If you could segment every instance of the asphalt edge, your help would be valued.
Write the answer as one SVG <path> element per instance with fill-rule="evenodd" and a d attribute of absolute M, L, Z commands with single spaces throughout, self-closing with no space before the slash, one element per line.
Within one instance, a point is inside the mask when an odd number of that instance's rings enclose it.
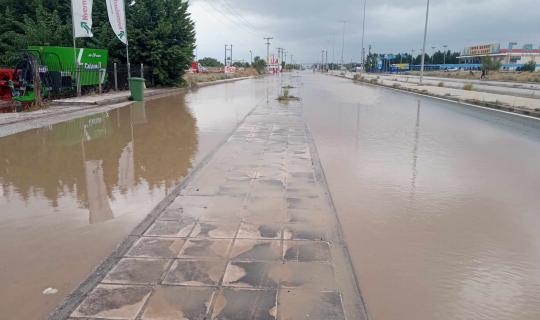
<path fill-rule="evenodd" d="M 48 316 L 47 320 L 64 320 L 69 318 L 71 314 L 85 298 L 90 293 L 125 254 L 150 226 L 156 220 L 160 213 L 174 201 L 179 196 L 181 192 L 192 180 L 195 176 L 213 157 L 230 138 L 234 133 L 256 109 L 259 105 L 266 97 L 257 102 L 250 111 L 236 125 L 216 147 L 212 150 L 196 165 L 184 176 L 179 184 L 174 187 L 172 191 L 161 200 L 119 245 L 114 249 L 112 253 L 99 264 L 79 286 L 68 295 L 64 299 Z"/>

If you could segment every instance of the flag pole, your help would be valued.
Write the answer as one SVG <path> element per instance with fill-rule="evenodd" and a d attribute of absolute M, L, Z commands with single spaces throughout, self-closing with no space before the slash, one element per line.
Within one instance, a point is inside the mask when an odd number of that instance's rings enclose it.
<path fill-rule="evenodd" d="M 74 64 L 74 71 L 75 77 L 76 87 L 77 97 L 81 96 L 80 77 L 80 69 L 77 58 L 76 46 L 75 19 L 73 1 L 71 1 L 72 21 L 73 44 Z M 73 72 L 72 75 L 73 77 Z"/>
<path fill-rule="evenodd" d="M 127 66 L 128 76 L 128 80 L 131 76 L 130 64 L 129 55 L 129 46 L 127 38 L 127 31 L 126 34 L 126 52 Z"/>
<path fill-rule="evenodd" d="M 75 25 L 75 19 L 74 12 L 73 1 L 71 1 L 71 5 L 72 21 L 72 26 L 73 44 L 73 48 L 74 62 L 74 66 L 75 68 L 77 63 L 76 44 Z"/>
<path fill-rule="evenodd" d="M 125 18 L 124 24 L 126 39 L 126 58 L 127 62 L 128 80 L 131 76 L 131 73 L 129 55 L 129 45 L 127 27 L 127 9 L 125 1 L 124 2 L 124 20 Z"/>

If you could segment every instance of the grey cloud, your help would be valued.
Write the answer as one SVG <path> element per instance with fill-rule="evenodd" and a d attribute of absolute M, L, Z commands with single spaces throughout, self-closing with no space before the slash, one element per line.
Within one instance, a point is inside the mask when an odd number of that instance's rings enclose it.
<path fill-rule="evenodd" d="M 274 37 L 274 46 L 285 47 L 300 60 L 305 62 L 318 61 L 321 49 L 327 49 L 337 57 L 341 54 L 341 28 L 340 20 L 348 20 L 346 26 L 345 61 L 359 60 L 361 52 L 361 41 L 363 0 L 339 0 L 335 1 L 309 0 L 274 0 L 270 1 L 248 0 L 195 0 L 191 3 L 212 2 L 212 7 L 231 15 L 233 23 L 229 22 L 234 30 L 222 42 L 239 43 L 239 56 L 245 59 L 249 58 L 248 47 L 254 48 L 261 56 L 265 49 L 262 37 L 269 35 Z M 520 43 L 533 43 L 536 48 L 540 45 L 540 26 L 539 22 L 540 0 L 431 0 L 428 47 L 447 45 L 454 50 L 460 50 L 467 45 L 479 43 L 500 42 L 503 47 L 510 41 L 516 41 Z M 422 43 L 426 0 L 367 0 L 366 27 L 366 48 L 370 43 L 376 52 L 408 52 L 412 49 L 418 51 Z M 215 44 L 215 50 L 204 40 L 214 35 L 197 34 L 203 45 L 198 46 L 210 55 L 221 55 L 221 43 Z M 208 20 L 208 16 L 193 16 L 197 24 L 205 24 Z"/>

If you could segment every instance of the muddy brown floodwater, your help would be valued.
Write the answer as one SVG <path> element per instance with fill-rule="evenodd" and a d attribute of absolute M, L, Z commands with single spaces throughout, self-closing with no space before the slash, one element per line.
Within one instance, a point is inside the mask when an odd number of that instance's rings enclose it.
<path fill-rule="evenodd" d="M 242 81 L 203 88 L 195 92 L 156 99 L 46 127 L 27 131 L 0 139 L 0 319 L 42 319 L 94 269 L 144 217 L 183 177 L 227 136 L 256 104 L 266 98 L 276 83 L 275 79 L 268 78 Z M 56 294 L 42 294 L 48 288 L 59 290 Z"/>
<path fill-rule="evenodd" d="M 459 320 L 536 320 L 540 317 L 540 122 L 397 92 L 386 89 L 354 84 L 349 80 L 318 75 L 305 74 L 300 94 L 304 102 L 304 113 L 315 140 L 369 311 L 373 319 Z"/>

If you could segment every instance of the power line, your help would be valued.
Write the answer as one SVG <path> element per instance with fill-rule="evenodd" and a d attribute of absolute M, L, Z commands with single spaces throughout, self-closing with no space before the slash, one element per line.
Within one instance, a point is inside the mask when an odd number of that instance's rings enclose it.
<path fill-rule="evenodd" d="M 234 24 L 255 35 L 259 35 L 260 33 L 246 25 L 246 24 L 241 22 L 237 20 L 232 19 L 230 15 L 229 15 L 219 8 L 217 7 L 216 3 L 213 2 L 208 0 L 200 0 L 202 1 L 209 5 L 212 9 L 218 13 L 230 22 Z"/>

